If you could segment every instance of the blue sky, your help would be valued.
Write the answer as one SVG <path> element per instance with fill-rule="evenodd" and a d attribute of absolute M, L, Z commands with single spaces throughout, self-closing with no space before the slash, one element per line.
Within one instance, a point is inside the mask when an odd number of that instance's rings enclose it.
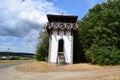
<path fill-rule="evenodd" d="M 44 26 L 47 21 L 46 13 L 47 14 L 62 14 L 62 12 L 65 16 L 66 14 L 71 15 L 77 15 L 79 20 L 86 14 L 87 14 L 88 10 L 94 6 L 95 4 L 99 3 L 106 2 L 106 0 L 1 0 L 0 3 L 0 51 L 8 51 L 8 47 L 12 52 L 25 52 L 34 53 L 35 51 L 36 46 L 38 43 L 38 35 L 40 31 L 41 31 L 43 26 Z"/>

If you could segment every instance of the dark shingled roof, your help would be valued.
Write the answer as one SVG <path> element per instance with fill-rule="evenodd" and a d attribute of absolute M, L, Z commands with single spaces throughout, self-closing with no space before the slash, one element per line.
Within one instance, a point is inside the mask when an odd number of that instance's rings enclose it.
<path fill-rule="evenodd" d="M 70 23 L 76 23 L 78 16 L 74 16 L 62 15 L 54 15 L 48 14 L 47 17 L 49 22 L 57 22 Z"/>

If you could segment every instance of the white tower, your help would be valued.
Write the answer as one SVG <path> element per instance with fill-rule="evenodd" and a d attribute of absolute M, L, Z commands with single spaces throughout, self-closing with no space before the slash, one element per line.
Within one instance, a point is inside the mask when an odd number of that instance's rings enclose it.
<path fill-rule="evenodd" d="M 68 64 L 72 64 L 73 62 L 73 43 L 74 31 L 78 29 L 78 25 L 76 24 L 77 18 L 77 16 L 60 15 L 49 15 L 51 14 L 47 15 L 48 21 L 47 25 L 45 26 L 47 31 L 49 35 L 49 49 L 48 62 L 51 63 L 59 63 Z"/>

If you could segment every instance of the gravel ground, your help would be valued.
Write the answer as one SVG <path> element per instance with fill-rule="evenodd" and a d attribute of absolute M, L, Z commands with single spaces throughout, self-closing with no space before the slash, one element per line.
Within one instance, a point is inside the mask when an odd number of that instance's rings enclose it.
<path fill-rule="evenodd" d="M 61 71 L 63 72 L 47 72 L 49 73 L 45 72 L 47 73 L 37 72 L 25 72 L 19 71 L 15 69 L 16 66 L 12 67 L 6 68 L 0 70 L 0 80 L 120 80 L 120 69 L 119 67 L 115 69 L 100 70 L 96 71 L 98 70 L 88 71 L 81 71 L 67 72 Z"/>
<path fill-rule="evenodd" d="M 28 62 L 16 62 L 14 63 L 6 63 L 0 64 L 0 69 L 2 69 L 10 67 L 17 65 L 24 64 Z"/>

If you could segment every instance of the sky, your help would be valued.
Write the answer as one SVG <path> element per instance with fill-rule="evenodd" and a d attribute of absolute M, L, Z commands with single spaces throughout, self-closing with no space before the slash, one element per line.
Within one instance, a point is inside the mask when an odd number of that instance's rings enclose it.
<path fill-rule="evenodd" d="M 51 14 L 62 15 L 60 14 L 67 15 L 76 15 L 78 16 L 78 20 L 82 19 L 88 12 L 88 10 L 92 8 L 95 4 L 106 2 L 106 0 L 0 0 L 0 52 L 3 51 L 20 52 L 35 53 L 35 50 L 38 43 L 38 37 L 40 32 L 43 31 L 43 27 L 46 23 L 47 22 L 47 18 L 46 16 L 47 14 Z"/>

